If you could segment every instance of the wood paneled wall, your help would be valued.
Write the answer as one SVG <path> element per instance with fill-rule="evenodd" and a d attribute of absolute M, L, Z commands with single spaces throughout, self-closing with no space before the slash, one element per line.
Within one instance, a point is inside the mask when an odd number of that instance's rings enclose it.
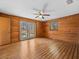
<path fill-rule="evenodd" d="M 20 23 L 20 18 L 19 17 L 11 16 L 11 38 L 12 42 L 16 42 L 20 40 L 19 36 L 20 38 L 20 26 L 19 21 Z"/>
<path fill-rule="evenodd" d="M 41 22 L 39 21 L 34 20 L 26 18 L 19 17 L 5 14 L 1 13 L 0 12 L 0 17 L 4 17 L 5 19 L 5 16 L 9 18 L 10 20 L 10 26 L 11 30 L 9 31 L 11 31 L 10 36 L 11 36 L 11 40 L 10 43 L 13 42 L 21 41 L 20 40 L 20 23 L 19 25 L 20 21 L 24 21 L 29 22 L 36 23 L 36 37 L 41 37 L 41 34 L 42 30 L 40 30 L 41 26 Z M 0 36 L 1 36 L 1 35 L 0 34 Z M 2 38 L 2 40 L 3 40 L 3 39 Z"/>
<path fill-rule="evenodd" d="M 41 22 L 39 21 L 34 20 L 26 18 L 17 17 L 15 16 L 11 16 L 11 21 L 12 19 L 11 25 L 12 23 L 11 27 L 12 25 L 12 42 L 16 42 L 20 40 L 20 23 L 19 25 L 20 21 L 24 21 L 34 23 L 36 24 L 36 37 L 43 37 L 41 35 L 41 31 L 43 31 L 39 28 L 41 28 Z"/>
<path fill-rule="evenodd" d="M 19 25 L 20 21 L 24 21 L 34 23 L 36 24 L 36 37 L 43 37 L 41 35 L 41 31 L 43 31 L 39 28 L 41 28 L 41 22 L 39 21 L 34 20 L 26 18 L 16 17 L 17 16 L 13 16 L 11 17 L 12 23 L 12 42 L 14 42 L 19 41 L 20 37 L 19 38 L 20 34 L 20 23 Z"/>
<path fill-rule="evenodd" d="M 36 23 L 36 29 L 37 27 L 36 33 L 36 37 L 43 37 L 48 38 L 61 40 L 68 41 L 77 41 L 79 38 L 79 14 L 74 15 L 62 18 L 56 19 L 57 20 L 59 25 L 58 26 L 58 30 L 54 31 L 51 31 L 50 28 L 50 22 L 52 22 L 52 20 L 45 22 L 38 21 L 26 18 L 25 18 L 14 16 L 2 14 L 0 14 L 0 17 L 4 16 L 9 17 L 9 18 L 11 21 L 11 26 L 10 24 L 11 30 L 11 42 L 16 42 L 20 40 L 19 35 L 20 37 L 20 26 L 19 22 L 22 21 L 24 21 Z"/>
<path fill-rule="evenodd" d="M 9 43 L 11 42 L 10 37 L 10 21 L 9 16 L 4 15 L 0 15 L 0 45 L 10 44 Z"/>
<path fill-rule="evenodd" d="M 37 32 L 38 34 L 37 33 L 38 36 L 36 37 L 44 37 L 44 30 L 45 30 L 43 26 L 44 24 L 44 22 L 38 22 L 37 28 L 38 26 L 37 30 L 38 28 Z"/>
<path fill-rule="evenodd" d="M 54 31 L 51 31 L 50 28 L 50 22 L 52 22 L 52 20 L 45 23 L 44 23 L 43 27 L 44 27 L 45 32 L 44 36 L 48 38 L 61 40 L 70 41 L 75 41 L 79 40 L 79 14 L 75 14 L 77 15 L 74 15 L 62 18 L 58 19 L 56 19 L 58 22 L 58 30 Z"/>

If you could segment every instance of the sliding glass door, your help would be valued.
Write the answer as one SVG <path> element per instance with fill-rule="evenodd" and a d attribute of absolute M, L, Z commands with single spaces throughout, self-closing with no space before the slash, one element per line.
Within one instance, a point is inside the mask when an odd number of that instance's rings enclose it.
<path fill-rule="evenodd" d="M 20 23 L 20 40 L 24 40 L 34 38 L 36 37 L 36 25 L 37 24 L 28 22 L 22 21 Z"/>

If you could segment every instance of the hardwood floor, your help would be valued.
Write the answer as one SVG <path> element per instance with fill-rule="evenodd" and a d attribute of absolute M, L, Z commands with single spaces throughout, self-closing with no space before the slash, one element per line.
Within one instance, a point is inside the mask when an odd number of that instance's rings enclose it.
<path fill-rule="evenodd" d="M 10 45 L 2 46 L 0 46 L 0 59 L 79 59 L 79 43 L 78 45 L 77 41 L 69 42 L 64 41 L 54 40 L 42 38 L 37 38 L 33 39 L 20 42 L 14 43 Z"/>

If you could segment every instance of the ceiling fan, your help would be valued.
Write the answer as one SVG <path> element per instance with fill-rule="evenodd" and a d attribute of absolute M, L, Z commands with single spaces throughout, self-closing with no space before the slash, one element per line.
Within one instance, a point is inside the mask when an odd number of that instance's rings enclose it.
<path fill-rule="evenodd" d="M 46 9 L 48 5 L 49 4 L 45 4 L 42 10 L 34 8 L 32 9 L 37 13 L 32 13 L 37 16 L 34 18 L 42 17 L 40 18 L 45 19 L 45 16 L 50 16 L 50 14 L 48 14 Z"/>

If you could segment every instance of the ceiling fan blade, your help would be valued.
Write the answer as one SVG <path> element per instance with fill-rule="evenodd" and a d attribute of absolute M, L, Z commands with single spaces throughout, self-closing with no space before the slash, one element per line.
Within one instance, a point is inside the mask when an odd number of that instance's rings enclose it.
<path fill-rule="evenodd" d="M 43 14 L 43 16 L 50 16 L 50 14 Z"/>
<path fill-rule="evenodd" d="M 37 13 L 32 13 L 35 15 L 40 15 Z"/>
<path fill-rule="evenodd" d="M 41 10 L 34 8 L 32 9 L 36 11 L 41 11 Z"/>
<path fill-rule="evenodd" d="M 47 13 L 51 12 L 55 12 L 55 10 L 46 10 L 46 12 L 49 12 Z"/>
<path fill-rule="evenodd" d="M 42 12 L 43 10 L 43 13 L 46 11 L 48 4 L 47 2 L 46 4 L 44 4 L 43 8 Z"/>
<path fill-rule="evenodd" d="M 38 16 L 34 17 L 36 18 L 40 17 Z"/>

